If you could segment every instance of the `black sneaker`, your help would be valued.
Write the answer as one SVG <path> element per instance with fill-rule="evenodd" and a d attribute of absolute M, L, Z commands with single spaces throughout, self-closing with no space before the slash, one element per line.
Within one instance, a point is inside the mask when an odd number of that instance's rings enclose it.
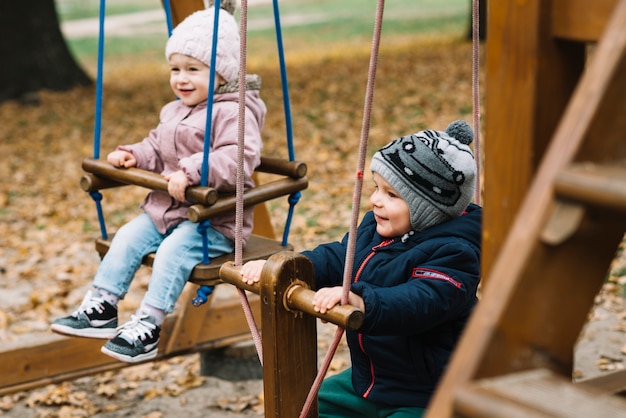
<path fill-rule="evenodd" d="M 131 316 L 131 320 L 120 327 L 117 336 L 109 341 L 101 348 L 101 352 L 121 361 L 129 363 L 133 363 L 151 359 L 155 357 L 157 353 L 160 331 L 160 326 L 156 325 L 153 317 L 143 312 L 139 314 Z"/>
<path fill-rule="evenodd" d="M 106 301 L 98 295 L 94 295 L 91 291 L 88 291 L 79 308 L 69 316 L 57 319 L 51 324 L 51 330 L 55 332 L 67 335 L 84 337 L 108 339 L 113 338 L 116 334 L 116 329 L 118 325 L 118 312 L 117 308 Z"/>

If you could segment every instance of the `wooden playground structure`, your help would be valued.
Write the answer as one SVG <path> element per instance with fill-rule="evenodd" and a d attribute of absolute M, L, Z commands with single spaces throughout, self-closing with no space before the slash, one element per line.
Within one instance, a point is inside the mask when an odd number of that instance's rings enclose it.
<path fill-rule="evenodd" d="M 626 229 L 626 74 L 626 0 L 517 0 L 489 1 L 487 34 L 485 151 L 483 185 L 483 296 L 427 411 L 429 417 L 618 416 L 626 411 L 626 401 L 617 395 L 626 389 L 626 372 L 614 372 L 586 382 L 572 383 L 574 346 Z M 232 283 L 255 295 L 249 299 L 262 328 L 265 417 L 297 417 L 317 372 L 316 315 L 311 309 L 312 269 L 307 259 L 274 242 L 271 230 L 255 229 L 255 237 L 244 250 L 244 259 L 268 258 L 260 284 L 242 287 L 237 268 L 227 259 L 214 259 L 208 269 L 198 268 L 194 284 Z M 101 341 L 51 335 L 49 341 L 0 349 L 0 394 L 127 366 L 100 354 Z M 224 346 L 250 336 L 238 301 L 211 300 L 201 307 L 182 306 L 164 322 L 158 359 Z M 261 169 L 285 177 L 274 184 L 260 187 L 247 198 L 249 203 L 258 203 L 306 188 L 306 167 L 301 164 L 265 159 Z M 83 165 L 88 173 L 80 183 L 86 191 L 127 183 L 159 188 L 161 180 L 130 171 L 121 178 L 106 172 L 107 166 L 87 159 Z M 347 305 L 333 309 L 323 318 L 346 328 L 358 329 L 363 314 Z M 199 216 L 210 216 L 212 210 L 232 210 L 234 202 L 219 200 L 218 209 L 209 209 L 216 203 L 210 190 L 197 190 L 194 198 L 208 206 L 198 210 Z M 192 11 L 204 6 L 202 0 L 172 1 L 172 14 L 176 23 Z M 255 213 L 255 226 L 270 225 L 263 203 Z M 196 286 L 190 284 L 181 299 L 188 300 Z M 106 251 L 106 242 L 98 241 L 98 251 Z M 309 415 L 317 416 L 315 406 Z"/>
<path fill-rule="evenodd" d="M 626 401 L 614 395 L 626 389 L 626 373 L 618 372 L 584 383 L 572 384 L 574 347 L 626 229 L 626 104 L 626 0 L 489 1 L 486 76 L 486 120 L 483 204 L 484 208 L 482 262 L 484 293 L 429 407 L 429 417 L 533 417 L 624 416 Z"/>

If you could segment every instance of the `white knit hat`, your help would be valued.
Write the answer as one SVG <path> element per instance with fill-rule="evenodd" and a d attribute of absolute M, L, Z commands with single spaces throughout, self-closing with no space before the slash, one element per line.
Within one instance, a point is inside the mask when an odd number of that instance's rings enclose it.
<path fill-rule="evenodd" d="M 195 12 L 183 20 L 173 31 L 166 45 L 165 54 L 168 61 L 172 54 L 178 53 L 190 56 L 210 66 L 213 36 L 213 27 L 215 16 L 214 6 Z M 219 16 L 217 49 L 215 65 L 215 71 L 227 82 L 235 80 L 239 72 L 240 54 L 240 41 L 238 25 L 233 15 L 226 10 L 220 10 Z"/>
<path fill-rule="evenodd" d="M 375 153 L 370 164 L 371 171 L 379 174 L 396 190 L 409 206 L 412 228 L 417 232 L 455 217 L 461 215 L 472 199 L 475 187 L 476 165 L 472 152 L 469 146 L 473 139 L 472 128 L 464 121 L 460 120 L 450 123 L 445 132 L 430 130 L 422 131 L 394 140 Z"/>

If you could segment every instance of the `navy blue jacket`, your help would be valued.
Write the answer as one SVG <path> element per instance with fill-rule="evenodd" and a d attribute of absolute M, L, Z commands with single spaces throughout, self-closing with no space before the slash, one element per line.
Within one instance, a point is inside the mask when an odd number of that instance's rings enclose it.
<path fill-rule="evenodd" d="M 372 211 L 366 214 L 358 229 L 351 290 L 363 298 L 365 306 L 364 322 L 359 331 L 346 331 L 352 364 L 352 383 L 357 393 L 372 401 L 390 405 L 426 407 L 447 364 L 471 312 L 477 301 L 476 292 L 480 278 L 481 208 L 471 203 L 464 215 L 414 234 L 404 242 L 401 237 L 390 239 L 383 238 L 376 231 L 376 224 Z M 314 264 L 317 288 L 342 285 L 347 243 L 347 234 L 342 241 L 320 245 L 312 251 L 303 252 Z"/>

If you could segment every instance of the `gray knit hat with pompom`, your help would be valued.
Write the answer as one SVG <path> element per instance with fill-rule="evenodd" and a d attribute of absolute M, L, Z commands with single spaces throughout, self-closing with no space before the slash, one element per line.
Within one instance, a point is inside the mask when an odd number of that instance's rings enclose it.
<path fill-rule="evenodd" d="M 420 231 L 460 215 L 465 211 L 473 196 L 475 186 L 476 168 L 474 157 L 469 145 L 473 140 L 473 130 L 464 120 L 458 120 L 451 123 L 444 132 L 431 130 L 425 130 L 393 140 L 374 154 L 370 165 L 371 171 L 379 174 L 396 190 L 409 206 L 412 228 L 416 231 Z"/>

